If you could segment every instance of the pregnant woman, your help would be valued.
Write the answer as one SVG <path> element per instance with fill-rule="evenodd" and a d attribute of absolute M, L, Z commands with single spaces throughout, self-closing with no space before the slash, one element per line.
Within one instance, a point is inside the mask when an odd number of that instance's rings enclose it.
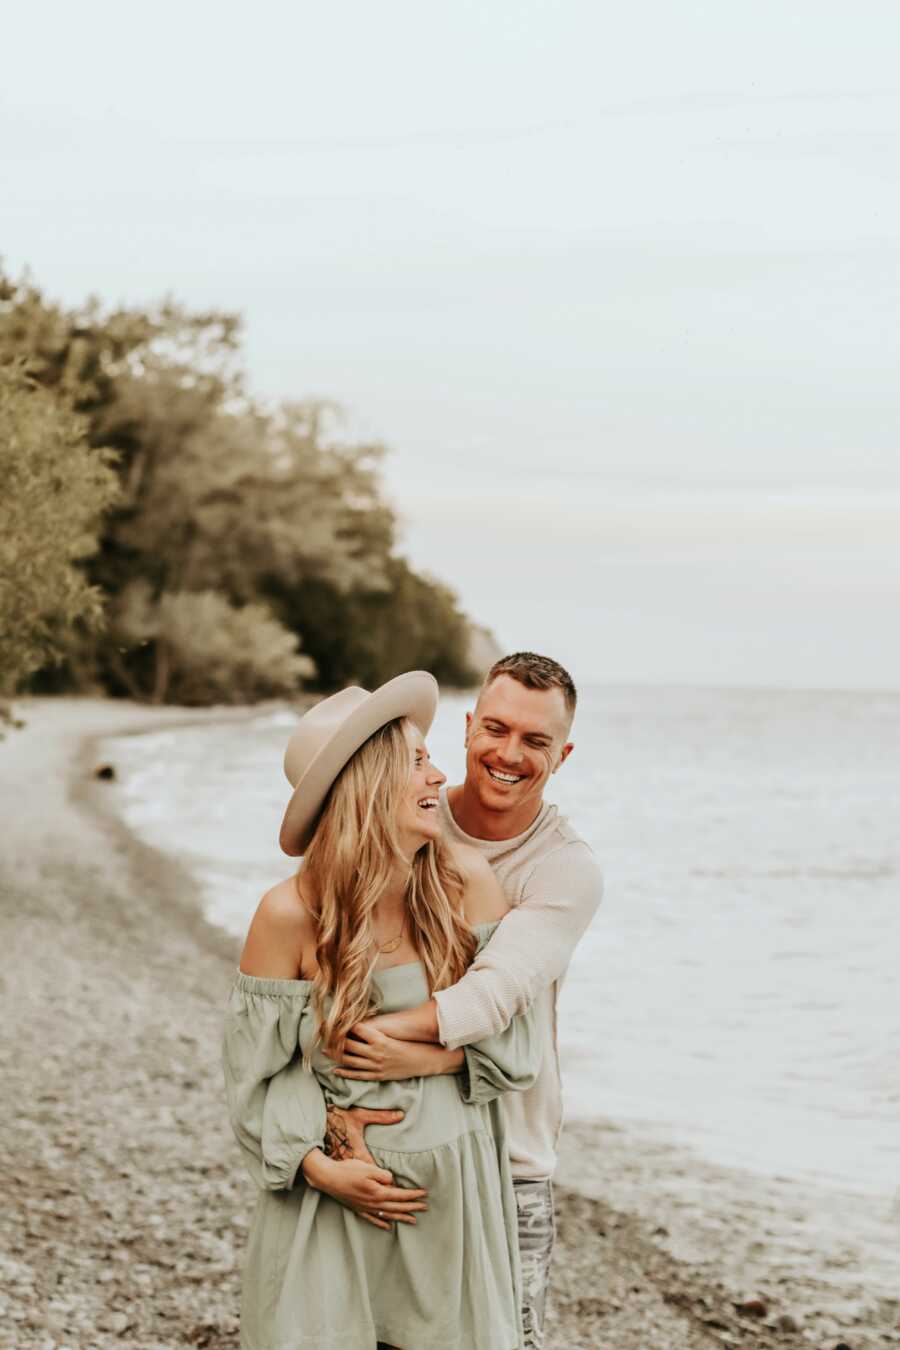
<path fill-rule="evenodd" d="M 459 979 L 507 909 L 487 862 L 474 852 L 451 848 L 441 839 L 436 805 L 444 775 L 430 763 L 424 741 L 437 707 L 437 686 L 431 675 L 412 671 L 372 692 L 351 688 L 322 701 L 302 718 L 288 745 L 284 767 L 294 790 L 280 831 L 283 850 L 303 859 L 298 874 L 267 892 L 253 918 L 229 1004 L 223 1053 L 232 1126 L 260 1190 L 244 1270 L 241 1346 L 248 1350 L 519 1350 L 517 1220 L 497 1096 L 533 1084 L 540 1055 L 530 1013 L 515 1019 L 504 1033 L 466 1048 L 463 1069 L 383 1084 L 342 1078 L 335 1069 L 356 1025 L 369 1015 L 412 1007 Z M 325 1098 L 338 1107 L 401 1108 L 403 1116 L 390 1126 L 370 1125 L 366 1138 L 375 1163 L 331 1160 L 324 1154 Z"/>

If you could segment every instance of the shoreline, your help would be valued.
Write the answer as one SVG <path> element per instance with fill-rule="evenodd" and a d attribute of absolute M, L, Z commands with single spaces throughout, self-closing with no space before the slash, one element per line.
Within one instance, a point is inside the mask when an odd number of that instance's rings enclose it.
<path fill-rule="evenodd" d="M 109 786 L 92 778 L 98 742 L 113 736 L 251 718 L 266 709 L 173 710 L 100 700 L 18 700 L 28 726 L 0 743 L 6 837 L 0 867 L 8 903 L 1 918 L 8 957 L 2 986 L 17 1034 L 0 1056 L 7 1098 L 20 1104 L 17 1116 L 4 1124 L 3 1177 L 10 1203 L 0 1218 L 7 1327 L 15 1322 L 17 1346 L 236 1347 L 239 1265 L 253 1198 L 225 1119 L 218 1063 L 219 1022 L 238 943 L 204 918 L 193 878 L 181 860 L 142 843 L 119 816 Z M 900 1301 L 881 1294 L 882 1275 L 860 1267 L 846 1223 L 856 1198 L 837 1196 L 831 1208 L 833 1231 L 817 1231 L 829 1207 L 808 1188 L 711 1166 L 685 1151 L 649 1143 L 626 1126 L 601 1120 L 571 1123 L 565 1130 L 557 1189 L 560 1229 L 548 1350 L 603 1345 L 604 1350 L 693 1350 L 712 1345 L 881 1347 L 892 1342 L 900 1322 Z M 877 1215 L 886 1240 L 900 1219 Z"/>

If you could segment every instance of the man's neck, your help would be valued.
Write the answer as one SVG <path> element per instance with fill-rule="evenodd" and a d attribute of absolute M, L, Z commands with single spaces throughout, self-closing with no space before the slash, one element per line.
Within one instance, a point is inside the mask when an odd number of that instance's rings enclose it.
<path fill-rule="evenodd" d="M 476 795 L 465 782 L 447 789 L 447 803 L 454 821 L 462 832 L 473 838 L 488 841 L 500 841 L 514 838 L 523 833 L 534 823 L 543 806 L 543 801 L 539 801 L 535 810 L 529 802 L 522 808 L 505 812 L 485 811 Z"/>

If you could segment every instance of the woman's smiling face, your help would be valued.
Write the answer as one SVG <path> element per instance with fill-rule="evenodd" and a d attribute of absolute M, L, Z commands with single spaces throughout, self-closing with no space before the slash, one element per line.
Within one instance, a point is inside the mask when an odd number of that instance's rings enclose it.
<path fill-rule="evenodd" d="M 475 711 L 467 716 L 467 754 L 466 771 L 467 785 L 477 793 L 479 804 L 485 811 L 511 813 L 512 823 L 526 829 L 538 812 L 544 788 L 550 776 L 566 758 L 572 747 L 566 740 L 571 720 L 562 690 L 556 687 L 542 690 L 528 688 L 507 674 L 500 674 L 480 695 Z"/>
<path fill-rule="evenodd" d="M 414 852 L 430 840 L 439 837 L 438 798 L 439 789 L 446 781 L 446 776 L 431 762 L 423 737 L 413 723 L 407 722 L 403 730 L 409 746 L 411 768 L 409 782 L 401 803 L 398 819 L 398 832 L 401 838 L 408 842 Z"/>

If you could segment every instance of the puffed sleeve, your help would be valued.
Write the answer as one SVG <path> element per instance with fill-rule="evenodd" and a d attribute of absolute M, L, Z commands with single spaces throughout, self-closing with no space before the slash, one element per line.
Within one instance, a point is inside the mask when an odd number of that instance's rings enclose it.
<path fill-rule="evenodd" d="M 536 1027 L 536 1014 L 533 1006 L 512 1018 L 504 1030 L 462 1047 L 465 1055 L 465 1070 L 459 1077 L 460 1092 L 465 1102 L 476 1105 L 489 1103 L 507 1091 L 525 1091 L 535 1083 L 540 1066 L 542 1050 Z M 489 942 L 498 925 L 480 925 L 479 954 Z"/>
<path fill-rule="evenodd" d="M 465 1071 L 459 1076 L 460 1090 L 465 1102 L 472 1104 L 488 1103 L 507 1091 L 524 1091 L 530 1088 L 536 1080 L 541 1063 L 541 1051 L 535 1029 L 535 1015 L 533 1007 L 525 1013 L 516 1015 L 504 1031 L 463 1048 L 465 1057 Z"/>
<path fill-rule="evenodd" d="M 299 1038 L 300 1021 L 311 994 L 307 981 L 256 978 L 239 972 L 232 989 L 226 1013 L 223 1042 L 223 1065 L 230 1120 L 250 1175 L 260 1188 L 268 1190 L 291 1189 L 301 1164 L 309 1150 L 323 1146 L 326 1108 L 321 1087 L 313 1073 L 303 1067 Z"/>

